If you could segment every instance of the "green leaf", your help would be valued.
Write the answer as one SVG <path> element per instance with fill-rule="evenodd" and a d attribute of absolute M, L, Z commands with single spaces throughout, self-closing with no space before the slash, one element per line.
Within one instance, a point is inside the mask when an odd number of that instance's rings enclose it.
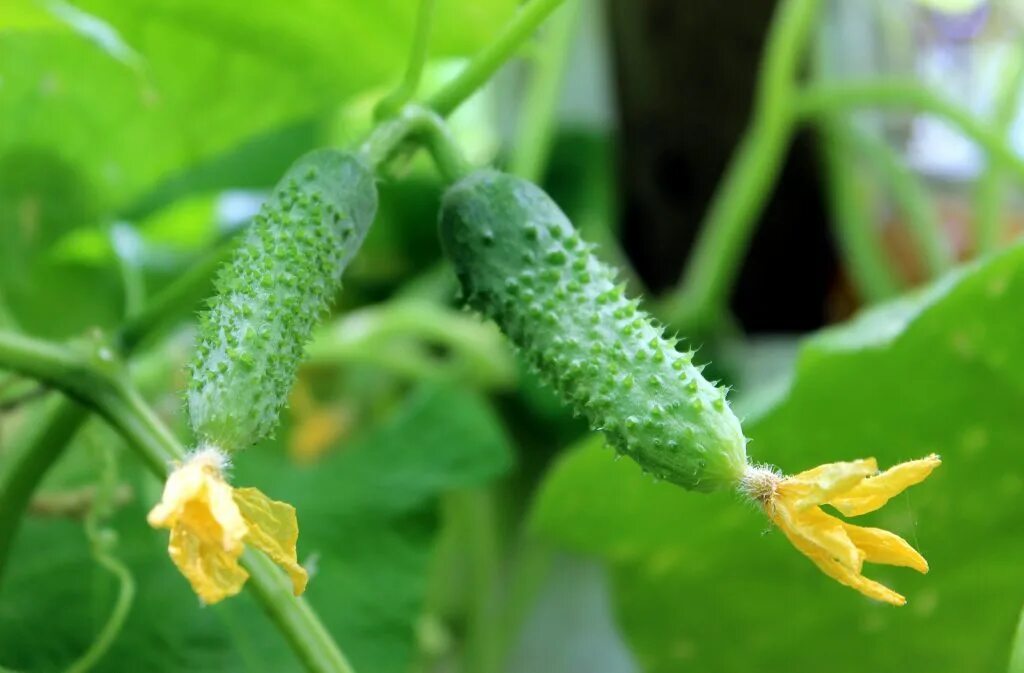
<path fill-rule="evenodd" d="M 847 325 L 825 331 L 802 344 L 790 384 L 775 405 L 745 423 L 752 460 L 771 462 L 791 473 L 828 461 L 875 456 L 882 467 L 937 451 L 944 465 L 928 480 L 862 521 L 902 534 L 928 558 L 932 571 L 925 577 L 904 569 L 868 565 L 865 573 L 907 595 L 909 606 L 898 609 L 871 601 L 823 576 L 752 506 L 731 495 L 700 496 L 651 481 L 628 460 L 616 462 L 595 438 L 572 450 L 550 474 L 533 509 L 533 530 L 567 547 L 605 558 L 612 570 L 618 618 L 644 670 L 654 673 L 683 670 L 759 670 L 814 671 L 919 670 L 932 672 L 1004 669 L 1021 604 L 1020 558 L 1024 555 L 1024 538 L 1006 533 L 1019 528 L 1019 502 L 1024 489 L 1024 412 L 1024 350 L 1020 346 L 1020 306 L 1024 305 L 1024 246 L 1018 245 L 997 257 L 955 273 L 922 292 L 864 314 Z"/>
<path fill-rule="evenodd" d="M 472 394 L 433 388 L 414 393 L 381 427 L 314 466 L 300 468 L 290 463 L 279 445 L 266 445 L 237 456 L 233 483 L 258 487 L 273 498 L 293 503 L 299 512 L 299 556 L 313 571 L 306 595 L 359 671 L 401 673 L 409 669 L 415 649 L 415 624 L 421 614 L 438 526 L 438 497 L 444 491 L 486 483 L 511 465 L 511 451 L 497 418 L 484 402 Z M 298 667 L 286 645 L 247 593 L 204 609 L 166 556 L 167 533 L 147 528 L 144 512 L 158 498 L 160 485 L 146 478 L 136 481 L 137 501 L 119 512 L 113 524 L 122 537 L 115 551 L 133 571 L 139 591 L 123 632 L 101 666 L 102 671 L 291 671 Z M 111 607 L 114 587 L 107 574 L 92 563 L 81 527 L 71 520 L 29 519 L 13 555 L 0 603 L 0 664 L 35 671 L 55 670 L 66 665 L 85 649 Z"/>
<path fill-rule="evenodd" d="M 1024 673 L 1024 610 L 1022 610 L 1020 619 L 1014 636 L 1011 650 L 1010 663 L 1008 669 L 1008 673 Z"/>
<path fill-rule="evenodd" d="M 0 120 L 0 158 L 18 146 L 52 149 L 85 175 L 105 204 L 124 205 L 162 178 L 221 153 L 251 137 L 326 113 L 356 93 L 399 80 L 409 47 L 417 3 L 401 0 L 332 2 L 257 0 L 241 6 L 234 2 L 193 0 L 81 0 L 72 7 L 56 3 L 52 12 L 61 21 L 52 23 L 38 19 L 38 11 L 11 12 L 4 20 L 10 29 L 0 33 Z M 481 48 L 515 11 L 515 0 L 491 0 L 467 4 L 448 0 L 439 3 L 432 47 L 434 57 L 466 56 Z"/>

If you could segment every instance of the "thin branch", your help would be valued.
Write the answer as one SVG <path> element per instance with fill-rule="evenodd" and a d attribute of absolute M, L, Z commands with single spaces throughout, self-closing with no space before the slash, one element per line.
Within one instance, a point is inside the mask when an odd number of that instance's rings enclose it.
<path fill-rule="evenodd" d="M 905 217 L 911 235 L 915 238 L 930 276 L 934 278 L 949 270 L 955 264 L 951 246 L 940 227 L 940 220 L 929 195 L 920 180 L 884 140 L 857 128 L 853 124 L 836 122 L 843 125 L 839 132 L 847 136 L 846 144 L 855 152 L 859 151 L 874 164 L 889 191 Z"/>
<path fill-rule="evenodd" d="M 821 149 L 827 174 L 828 195 L 838 242 L 853 282 L 864 299 L 871 303 L 878 302 L 894 295 L 899 291 L 900 285 L 887 262 L 884 250 L 870 214 L 866 212 L 864 195 L 859 188 L 856 167 L 848 161 L 852 153 L 848 136 L 831 116 L 818 123 L 822 132 Z"/>
<path fill-rule="evenodd" d="M 989 253 L 998 247 L 1002 233 L 1001 207 L 1005 198 L 1006 184 L 1003 167 L 999 162 L 990 157 L 986 169 L 977 181 L 974 198 L 975 232 L 975 251 L 982 254 Z M 1018 112 L 1018 105 L 1024 80 L 1024 47 L 1017 44 L 1001 76 L 1001 82 L 996 94 L 995 107 L 992 123 L 997 133 L 1003 138 L 1007 138 L 1012 124 Z"/>
<path fill-rule="evenodd" d="M 531 0 L 519 10 L 516 17 L 504 28 L 502 32 L 476 55 L 457 77 L 450 81 L 427 100 L 426 105 L 443 117 L 448 115 L 486 83 L 505 62 L 509 60 L 551 13 L 562 4 L 565 0 Z"/>
<path fill-rule="evenodd" d="M 428 54 L 429 39 L 432 21 L 436 6 L 436 0 L 420 0 L 412 46 L 404 77 L 397 87 L 386 96 L 378 102 L 374 110 L 375 119 L 380 120 L 396 114 L 401 108 L 413 98 L 417 91 Z"/>
<path fill-rule="evenodd" d="M 823 115 L 860 108 L 904 108 L 930 113 L 942 118 L 980 146 L 992 159 L 1000 162 L 1019 180 L 1024 182 L 1024 161 L 997 132 L 975 117 L 967 110 L 912 80 L 884 80 L 853 83 L 829 84 L 817 84 L 807 87 L 801 94 L 797 103 L 797 112 L 804 119 L 818 118 Z"/>
<path fill-rule="evenodd" d="M 725 313 L 729 296 L 758 218 L 777 180 L 796 122 L 794 106 L 797 95 L 797 75 L 821 0 L 787 0 L 780 4 L 773 19 L 758 79 L 759 87 L 752 120 L 713 198 L 683 277 L 677 287 L 661 301 L 659 313 L 672 325 L 686 331 L 707 327 Z"/>

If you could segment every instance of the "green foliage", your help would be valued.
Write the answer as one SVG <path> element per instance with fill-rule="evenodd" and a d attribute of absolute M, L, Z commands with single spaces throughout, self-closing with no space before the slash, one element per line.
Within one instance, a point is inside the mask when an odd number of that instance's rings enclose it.
<path fill-rule="evenodd" d="M 681 670 L 747 670 L 753 661 L 764 670 L 819 671 L 824 660 L 832 672 L 902 669 L 928 671 L 1003 670 L 1008 657 L 1008 643 L 1020 612 L 1019 563 L 1024 541 L 1005 533 L 1017 524 L 1024 466 L 1020 449 L 1024 395 L 1024 356 L 1015 322 L 1001 317 L 1016 315 L 1024 298 L 1024 246 L 1018 245 L 997 257 L 947 277 L 918 294 L 867 312 L 847 325 L 827 330 L 803 343 L 792 380 L 769 410 L 745 423 L 755 459 L 769 460 L 791 473 L 825 462 L 872 455 L 884 466 L 936 451 L 944 463 L 927 484 L 873 516 L 877 525 L 904 535 L 928 557 L 932 571 L 923 578 L 895 569 L 872 570 L 909 597 L 908 608 L 897 610 L 868 601 L 823 577 L 776 532 L 762 535 L 769 525 L 761 514 L 729 497 L 699 499 L 650 480 L 632 466 L 616 463 L 594 438 L 569 453 L 548 478 L 532 515 L 535 530 L 567 547 L 606 558 L 613 571 L 618 617 L 645 670 L 655 673 Z"/>
<path fill-rule="evenodd" d="M 640 301 L 627 299 L 613 269 L 597 259 L 558 207 L 542 190 L 522 179 L 489 170 L 474 173 L 449 189 L 443 199 L 441 219 L 442 242 L 455 267 L 468 304 L 496 321 L 542 378 L 551 384 L 577 413 L 587 416 L 592 429 L 602 431 L 617 451 L 632 458 L 653 475 L 691 489 L 710 491 L 735 484 L 744 470 L 746 441 L 721 389 L 704 379 L 692 361 L 693 352 L 679 353 L 673 340 L 638 306 Z"/>
<path fill-rule="evenodd" d="M 396 673 L 408 671 L 416 650 L 415 626 L 424 609 L 426 582 L 439 529 L 438 496 L 445 491 L 484 484 L 509 468 L 512 453 L 500 425 L 486 403 L 473 394 L 434 387 L 415 392 L 382 424 L 314 466 L 303 468 L 290 464 L 280 445 L 268 445 L 249 451 L 232 476 L 237 485 L 257 485 L 271 496 L 295 504 L 301 524 L 300 556 L 313 572 L 307 596 L 331 632 L 344 646 L 357 670 Z M 166 535 L 145 526 L 145 511 L 160 489 L 152 478 L 141 476 L 132 481 L 137 496 L 112 520 L 121 537 L 115 551 L 133 572 L 139 590 L 124 630 L 98 671 L 293 671 L 297 666 L 282 641 L 247 594 L 210 608 L 202 608 L 166 555 Z M 111 608 L 115 588 L 106 571 L 94 565 L 81 526 L 72 520 L 30 518 L 18 542 L 0 603 L 0 664 L 19 670 L 46 671 L 62 668 L 84 651 Z"/>
<path fill-rule="evenodd" d="M 312 0 L 284 3 L 269 1 L 246 3 L 244 12 L 231 2 L 86 0 L 70 3 L 17 0 L 0 3 L 0 222 L 0 295 L 25 329 L 38 336 L 65 337 L 94 326 L 114 327 L 121 313 L 118 273 L 110 266 L 97 269 L 78 258 L 43 253 L 53 241 L 88 230 L 102 232 L 116 219 L 138 220 L 188 197 L 234 188 L 270 188 L 295 156 L 325 143 L 331 122 L 352 100 L 401 77 L 417 4 L 406 0 L 322 3 Z M 433 60 L 465 57 L 480 48 L 515 13 L 516 0 L 485 0 L 471 4 L 440 0 L 429 53 Z M 218 218 L 197 212 L 190 222 L 195 237 L 176 252 L 191 253 L 217 235 Z M 180 259 L 163 259 L 156 281 L 163 282 L 191 259 L 184 253 Z"/>
<path fill-rule="evenodd" d="M 199 340 L 191 369 L 188 402 L 190 420 L 199 440 L 229 450 L 245 448 L 271 433 L 293 383 L 305 347 L 317 322 L 325 315 L 349 260 L 355 255 L 375 216 L 377 196 L 372 169 L 357 156 L 333 150 L 317 150 L 299 159 L 283 177 L 271 198 L 265 203 L 232 260 L 219 274 L 211 307 L 200 319 Z"/>

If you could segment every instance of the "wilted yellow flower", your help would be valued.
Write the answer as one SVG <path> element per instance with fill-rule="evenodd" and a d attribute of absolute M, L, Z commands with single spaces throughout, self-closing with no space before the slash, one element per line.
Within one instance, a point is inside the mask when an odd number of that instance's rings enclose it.
<path fill-rule="evenodd" d="M 906 598 L 881 584 L 864 577 L 862 569 L 864 561 L 912 568 L 925 574 L 928 570 L 927 561 L 902 538 L 885 530 L 852 525 L 824 512 L 819 506 L 828 504 L 846 516 L 856 516 L 877 510 L 892 498 L 907 488 L 924 480 L 942 461 L 934 454 L 925 458 L 901 463 L 879 474 L 875 459 L 825 464 L 790 477 L 785 477 L 768 468 L 749 466 L 741 488 L 759 503 L 772 521 L 780 528 L 795 547 L 808 557 L 826 574 L 870 597 L 896 605 L 905 605 Z"/>
<path fill-rule="evenodd" d="M 264 552 L 289 573 L 296 596 L 304 591 L 308 578 L 306 571 L 297 563 L 296 550 L 298 527 L 294 508 L 288 504 L 272 500 L 256 488 L 232 488 L 223 477 L 226 457 L 215 449 L 207 448 L 194 453 L 187 462 L 175 469 L 167 480 L 161 501 L 147 515 L 150 526 L 170 528 L 169 555 L 204 603 L 211 604 L 238 593 L 249 576 L 238 562 L 246 543 Z"/>

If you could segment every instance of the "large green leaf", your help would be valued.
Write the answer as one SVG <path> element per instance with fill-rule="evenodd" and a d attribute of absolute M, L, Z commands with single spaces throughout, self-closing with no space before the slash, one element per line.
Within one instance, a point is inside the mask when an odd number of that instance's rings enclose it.
<path fill-rule="evenodd" d="M 482 484 L 509 468 L 512 453 L 498 421 L 486 404 L 472 394 L 440 389 L 424 389 L 410 398 L 384 425 L 312 467 L 296 467 L 276 445 L 256 448 L 237 458 L 234 483 L 258 486 L 270 496 L 296 505 L 300 523 L 299 555 L 314 572 L 306 595 L 359 671 L 402 673 L 409 669 L 415 646 L 415 624 L 421 615 L 438 525 L 438 495 L 447 490 Z M 137 502 L 121 511 L 114 523 L 122 538 L 117 551 L 134 573 L 139 590 L 126 628 L 101 666 L 102 671 L 290 671 L 299 669 L 287 646 L 248 595 L 241 595 L 211 608 L 202 608 L 165 553 L 167 534 L 145 526 L 145 510 L 159 495 L 159 485 L 149 479 L 140 483 Z M 24 528 L 0 592 L 0 664 L 21 670 L 46 671 L 63 667 L 84 650 L 110 610 L 114 587 L 108 576 L 91 561 L 80 525 L 65 520 L 31 519 Z"/>
<path fill-rule="evenodd" d="M 898 609 L 871 601 L 825 577 L 773 530 L 756 508 L 731 495 L 701 496 L 650 480 L 629 461 L 616 461 L 595 437 L 569 453 L 548 478 L 533 511 L 534 530 L 568 547 L 603 557 L 612 567 L 619 621 L 645 670 L 653 672 L 766 670 L 856 672 L 882 670 L 945 672 L 1004 670 L 1024 591 L 1020 560 L 1024 554 L 1019 502 L 1024 491 L 1024 354 L 1021 309 L 1024 304 L 1024 246 L 1019 245 L 986 262 L 951 275 L 921 293 L 868 312 L 847 325 L 825 331 L 803 343 L 790 383 L 773 406 L 745 423 L 753 460 L 773 462 L 790 473 L 827 461 L 875 456 L 883 466 L 935 451 L 945 460 L 933 477 L 864 521 L 901 533 L 925 554 L 932 566 L 929 575 L 872 565 L 865 572 L 908 596 L 909 606 Z"/>
<path fill-rule="evenodd" d="M 359 91 L 387 85 L 399 79 L 409 48 L 417 3 L 408 0 L 323 2 L 260 0 L 245 3 L 193 0 L 82 0 L 73 7 L 56 1 L 47 4 L 61 22 L 7 20 L 6 30 L 0 30 L 0 158 L 19 146 L 52 150 L 87 177 L 105 203 L 122 205 L 160 178 L 219 154 L 255 135 L 289 125 L 329 109 Z M 487 42 L 516 9 L 514 0 L 463 3 L 447 0 L 439 4 L 431 54 L 441 57 L 468 55 Z M 14 0 L 17 5 L 37 5 L 31 0 Z"/>

